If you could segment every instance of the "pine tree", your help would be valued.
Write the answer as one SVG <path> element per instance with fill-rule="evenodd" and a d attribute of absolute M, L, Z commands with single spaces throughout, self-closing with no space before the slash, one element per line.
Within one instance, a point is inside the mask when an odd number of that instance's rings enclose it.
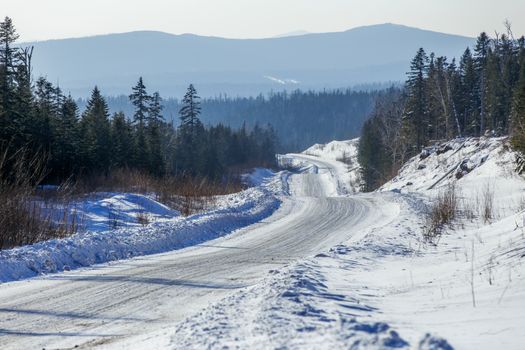
<path fill-rule="evenodd" d="M 477 86 L 478 86 L 476 69 L 473 57 L 469 48 L 467 48 L 464 53 L 461 59 L 459 68 L 460 70 L 461 83 L 460 88 L 460 101 L 459 110 L 461 115 L 460 120 L 465 135 L 475 135 L 479 133 L 479 118 Z"/>
<path fill-rule="evenodd" d="M 479 130 L 478 135 L 483 135 L 486 127 L 486 113 L 487 105 L 486 101 L 487 83 L 486 74 L 487 62 L 490 49 L 491 40 L 484 31 L 478 36 L 475 48 L 474 61 L 478 79 L 477 84 L 477 100 L 478 104 L 477 106 L 479 113 Z"/>
<path fill-rule="evenodd" d="M 162 105 L 162 99 L 159 93 L 155 92 L 151 99 L 148 112 L 148 118 L 149 120 L 147 130 L 148 135 L 147 139 L 149 154 L 149 169 L 150 173 L 159 176 L 163 175 L 165 171 L 165 161 L 163 156 L 162 137 L 162 133 L 161 131 L 164 127 L 164 118 L 162 115 L 163 106 Z"/>
<path fill-rule="evenodd" d="M 129 98 L 135 108 L 134 117 L 133 119 L 139 129 L 144 129 L 146 125 L 148 117 L 149 109 L 149 104 L 151 100 L 151 96 L 148 95 L 141 76 L 138 81 L 136 86 L 132 88 L 132 93 Z"/>
<path fill-rule="evenodd" d="M 513 94 L 511 118 L 512 131 L 511 135 L 512 135 L 511 141 L 513 146 L 521 155 L 518 161 L 518 165 L 520 173 L 525 172 L 525 157 L 524 159 L 525 151 L 525 63 L 525 52 L 522 51 L 521 68 L 519 80 Z"/>
<path fill-rule="evenodd" d="M 404 135 L 414 146 L 416 151 L 420 151 L 428 139 L 428 102 L 425 77 L 428 69 L 428 58 L 424 50 L 420 48 L 411 63 L 411 70 L 408 74 L 408 79 L 406 85 L 408 99 L 407 100 L 406 111 L 404 119 Z"/>
<path fill-rule="evenodd" d="M 183 106 L 181 108 L 179 112 L 181 122 L 180 126 L 180 130 L 184 133 L 194 136 L 199 132 L 202 127 L 202 124 L 199 118 L 201 111 L 200 103 L 199 101 L 200 97 L 198 96 L 193 84 L 190 84 L 186 93 L 182 101 Z"/>
<path fill-rule="evenodd" d="M 37 80 L 36 85 L 35 96 L 36 100 L 35 105 L 35 117 L 33 120 L 33 132 L 32 132 L 35 143 L 45 152 L 49 151 L 52 143 L 53 133 L 52 134 L 53 122 L 57 113 L 57 112 L 54 108 L 54 98 L 55 90 L 52 84 L 44 78 L 42 77 Z"/>
<path fill-rule="evenodd" d="M 135 137 L 135 149 L 134 162 L 137 167 L 142 170 L 147 170 L 149 167 L 149 154 L 146 128 L 148 124 L 149 115 L 150 111 L 149 106 L 152 97 L 148 95 L 141 76 L 136 86 L 132 88 L 133 93 L 128 96 L 135 108 L 133 119 L 136 128 Z"/>
<path fill-rule="evenodd" d="M 28 48 L 20 51 L 19 53 L 20 61 L 17 67 L 15 78 L 17 83 L 15 93 L 14 115 L 16 115 L 15 120 L 18 124 L 16 128 L 21 135 L 21 143 L 26 145 L 29 144 L 34 148 L 38 147 L 33 143 L 34 139 L 33 137 L 35 132 L 34 127 L 35 125 L 34 100 L 31 83 L 31 68 L 32 48 Z M 17 145 L 18 149 L 22 145 Z"/>
<path fill-rule="evenodd" d="M 53 175 L 59 179 L 64 179 L 77 172 L 80 166 L 79 157 L 79 141 L 78 108 L 76 103 L 70 95 L 63 99 L 53 133 L 52 160 L 52 165 Z"/>
<path fill-rule="evenodd" d="M 82 142 L 81 149 L 85 163 L 84 166 L 88 172 L 102 172 L 107 173 L 111 163 L 111 150 L 110 127 L 108 107 L 105 100 L 102 96 L 97 86 L 93 90 L 85 111 L 82 116 L 81 123 L 81 128 Z"/>
<path fill-rule="evenodd" d="M 0 23 L 0 68 L 2 71 L 0 75 L 0 110 L 3 114 L 0 114 L 0 142 L 10 142 L 11 137 L 19 131 L 15 129 L 18 125 L 13 107 L 16 105 L 15 96 L 15 89 L 16 87 L 15 80 L 17 61 L 16 53 L 17 49 L 13 47 L 14 42 L 18 39 L 18 35 L 10 17 L 5 17 L 4 21 Z"/>
<path fill-rule="evenodd" d="M 149 121 L 155 123 L 159 123 L 165 120 L 163 116 L 162 115 L 163 106 L 162 105 L 162 99 L 160 96 L 159 92 L 156 92 L 152 95 L 148 109 L 148 117 Z"/>
<path fill-rule="evenodd" d="M 204 128 L 199 118 L 201 109 L 198 95 L 193 85 L 191 83 L 182 101 L 182 106 L 179 112 L 181 122 L 178 129 L 178 136 L 177 149 L 179 170 L 188 172 L 192 175 L 197 175 L 199 169 L 197 160 L 204 150 L 204 145 L 203 138 Z"/>
<path fill-rule="evenodd" d="M 135 152 L 134 147 L 133 130 L 131 124 L 127 121 L 123 112 L 114 113 L 111 123 L 112 156 L 112 166 L 116 168 L 130 168 L 133 164 L 133 156 Z"/>

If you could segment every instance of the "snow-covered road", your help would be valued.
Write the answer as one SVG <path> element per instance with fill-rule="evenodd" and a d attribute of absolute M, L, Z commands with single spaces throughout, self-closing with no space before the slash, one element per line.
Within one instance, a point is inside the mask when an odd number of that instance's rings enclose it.
<path fill-rule="evenodd" d="M 292 155 L 295 160 L 303 163 L 315 163 L 316 170 L 294 174 L 288 178 L 291 196 L 284 196 L 282 205 L 272 216 L 261 222 L 235 232 L 228 236 L 193 247 L 167 253 L 147 256 L 75 271 L 61 273 L 0 285 L 0 349 L 67 348 L 77 346 L 81 348 L 117 346 L 138 335 L 153 334 L 199 311 L 211 302 L 217 301 L 240 288 L 256 284 L 272 270 L 330 248 L 339 243 L 359 237 L 366 229 L 388 223 L 397 213 L 397 206 L 385 202 L 379 197 L 330 197 L 339 191 L 332 163 L 306 156 Z"/>

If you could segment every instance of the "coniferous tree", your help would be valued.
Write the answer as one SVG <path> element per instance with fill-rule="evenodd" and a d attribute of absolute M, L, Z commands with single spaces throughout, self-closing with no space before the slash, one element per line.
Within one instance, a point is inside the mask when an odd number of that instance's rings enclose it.
<path fill-rule="evenodd" d="M 58 179 L 62 179 L 66 178 L 77 171 L 79 167 L 79 141 L 78 108 L 76 103 L 70 95 L 62 101 L 59 113 L 55 126 L 54 131 L 52 153 L 52 167 L 53 173 Z"/>
<path fill-rule="evenodd" d="M 141 77 L 128 98 L 134 105 L 133 123 L 127 120 L 124 113 L 116 113 L 110 121 L 108 106 L 99 89 L 95 86 L 79 121 L 79 108 L 71 96 L 65 97 L 59 86 L 54 86 L 44 78 L 38 78 L 33 85 L 31 74 L 32 48 L 19 48 L 12 44 L 18 37 L 10 19 L 6 18 L 0 25 L 0 147 L 8 158 L 20 150 L 30 157 L 42 155 L 47 163 L 48 181 L 59 182 L 74 176 L 107 174 L 113 168 L 130 168 L 143 170 L 158 176 L 170 175 L 183 173 L 192 176 L 203 176 L 220 180 L 233 168 L 262 164 L 272 158 L 275 147 L 273 129 L 258 128 L 250 133 L 245 126 L 237 132 L 228 127 L 205 128 L 200 120 L 200 101 L 192 84 L 188 90 L 180 110 L 181 124 L 177 130 L 172 123 L 166 123 L 162 114 L 163 104 L 159 92 L 149 97 Z M 243 156 L 236 159 L 232 140 L 242 140 Z"/>
<path fill-rule="evenodd" d="M 135 139 L 135 163 L 141 170 L 147 170 L 149 166 L 149 154 L 146 130 L 147 124 L 149 117 L 149 105 L 152 97 L 148 95 L 141 76 L 136 86 L 132 88 L 132 93 L 129 98 L 135 108 L 133 119 L 136 128 Z"/>
<path fill-rule="evenodd" d="M 180 170 L 185 171 L 193 175 L 198 174 L 198 170 L 197 158 L 202 154 L 204 142 L 202 138 L 204 129 L 199 117 L 201 111 L 199 97 L 194 87 L 191 83 L 182 101 L 182 106 L 179 112 L 180 118 L 180 124 L 178 130 L 178 143 L 177 152 L 180 166 Z"/>
<path fill-rule="evenodd" d="M 518 159 L 518 171 L 521 173 L 525 172 L 525 94 L 525 50 L 522 49 L 520 57 L 521 65 L 520 78 L 514 90 L 512 102 L 511 122 L 512 124 L 512 136 L 511 141 L 513 146 L 521 155 Z"/>
<path fill-rule="evenodd" d="M 155 92 L 152 97 L 148 112 L 149 119 L 147 128 L 148 136 L 149 164 L 149 169 L 150 173 L 160 176 L 164 174 L 165 170 L 165 161 L 162 152 L 162 135 L 161 131 L 164 126 L 164 118 L 162 114 L 163 105 L 161 104 L 162 100 L 159 93 Z"/>
<path fill-rule="evenodd" d="M 406 85 L 408 99 L 407 100 L 406 111 L 404 118 L 404 133 L 406 138 L 414 145 L 415 151 L 419 151 L 426 143 L 428 139 L 428 103 L 425 76 L 428 68 L 428 58 L 424 50 L 420 48 L 411 63 L 411 69 L 408 75 L 408 79 Z"/>
<path fill-rule="evenodd" d="M 19 51 L 19 63 L 16 69 L 16 73 L 15 78 L 17 83 L 16 86 L 15 95 L 14 114 L 16 115 L 15 120 L 18 124 L 16 128 L 21 135 L 21 142 L 24 144 L 30 144 L 33 148 L 38 147 L 33 142 L 33 136 L 35 132 L 35 125 L 39 123 L 35 120 L 34 105 L 34 100 L 31 83 L 31 68 L 32 48 L 30 48 Z M 17 148 L 22 146 L 17 145 Z"/>
<path fill-rule="evenodd" d="M 479 119 L 478 123 L 479 129 L 478 135 L 483 135 L 486 127 L 486 108 L 487 103 L 486 99 L 487 85 L 486 73 L 488 56 L 490 51 L 490 39 L 484 31 L 478 37 L 475 47 L 474 62 L 478 80 L 477 83 L 477 108 L 479 112 Z"/>
<path fill-rule="evenodd" d="M 40 77 L 36 82 L 35 99 L 36 97 L 35 110 L 36 116 L 34 119 L 34 133 L 33 135 L 36 142 L 44 152 L 49 152 L 52 142 L 52 134 L 53 122 L 55 119 L 57 112 L 55 108 L 54 99 L 55 90 L 52 84 L 44 78 Z"/>
<path fill-rule="evenodd" d="M 96 86 L 93 90 L 85 111 L 82 116 L 81 123 L 81 133 L 82 137 L 81 152 L 83 156 L 85 169 L 88 172 L 100 172 L 107 173 L 111 163 L 111 149 L 110 126 L 108 107 L 98 88 Z"/>
<path fill-rule="evenodd" d="M 13 46 L 14 42 L 18 39 L 18 35 L 10 17 L 5 17 L 4 21 L 0 23 L 0 68 L 2 72 L 0 75 L 0 102 L 2 114 L 0 116 L 0 141 L 9 142 L 13 135 L 19 132 L 16 128 L 18 124 L 13 108 L 16 104 L 15 95 L 16 84 L 15 83 L 17 57 L 16 56 L 16 50 Z"/>
<path fill-rule="evenodd" d="M 462 57 L 460 63 L 460 72 L 461 80 L 459 102 L 459 108 L 461 128 L 465 134 L 470 135 L 477 134 L 479 130 L 478 123 L 478 118 L 479 112 L 477 107 L 478 103 L 477 84 L 477 77 L 475 65 L 473 57 L 469 48 L 467 48 Z"/>
<path fill-rule="evenodd" d="M 116 168 L 131 168 L 133 165 L 134 146 L 133 129 L 130 123 L 126 119 L 124 113 L 120 112 L 114 114 L 111 123 L 112 156 L 112 166 Z"/>
<path fill-rule="evenodd" d="M 148 95 L 142 77 L 140 77 L 137 85 L 132 88 L 132 93 L 129 98 L 135 108 L 133 119 L 138 128 L 143 130 L 145 127 L 147 122 L 149 110 L 149 104 L 151 100 L 151 96 Z"/>

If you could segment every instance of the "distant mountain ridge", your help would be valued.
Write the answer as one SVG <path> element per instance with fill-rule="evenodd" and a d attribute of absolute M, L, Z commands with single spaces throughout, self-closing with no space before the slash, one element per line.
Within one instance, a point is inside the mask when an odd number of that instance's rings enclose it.
<path fill-rule="evenodd" d="M 180 96 L 189 83 L 194 82 L 202 96 L 212 96 L 224 93 L 231 95 L 252 95 L 285 88 L 317 89 L 345 87 L 360 84 L 403 80 L 411 59 L 419 47 L 450 57 L 459 56 L 466 47 L 473 44 L 473 38 L 435 32 L 393 24 L 384 24 L 356 28 L 343 32 L 317 33 L 262 39 L 229 39 L 188 34 L 177 35 L 152 31 L 143 31 L 78 38 L 54 40 L 20 44 L 35 46 L 33 65 L 35 74 L 44 76 L 75 96 L 86 96 L 96 83 L 106 95 L 127 94 L 139 76 L 143 76 L 150 91 L 159 90 L 163 96 Z"/>

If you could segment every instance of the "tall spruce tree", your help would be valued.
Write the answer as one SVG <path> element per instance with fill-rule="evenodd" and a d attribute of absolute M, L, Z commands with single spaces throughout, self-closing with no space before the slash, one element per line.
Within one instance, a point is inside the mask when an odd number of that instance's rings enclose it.
<path fill-rule="evenodd" d="M 70 175 L 78 172 L 80 166 L 79 159 L 79 140 L 80 138 L 78 121 L 78 108 L 76 103 L 70 95 L 64 99 L 60 106 L 59 114 L 54 126 L 54 133 L 52 150 L 52 174 L 57 179 L 63 179 L 69 177 Z"/>
<path fill-rule="evenodd" d="M 112 156 L 112 166 L 116 168 L 130 168 L 134 165 L 133 161 L 133 157 L 135 153 L 134 148 L 133 128 L 126 118 L 123 112 L 114 113 L 111 123 Z"/>
<path fill-rule="evenodd" d="M 202 154 L 204 141 L 202 138 L 204 132 L 204 128 L 199 118 L 201 110 L 199 98 L 196 90 L 191 83 L 182 101 L 182 106 L 179 112 L 180 120 L 180 124 L 178 130 L 178 143 L 177 152 L 180 166 L 180 170 L 188 172 L 192 175 L 196 175 L 199 171 L 198 166 L 198 157 Z"/>
<path fill-rule="evenodd" d="M 151 101 L 151 96 L 148 95 L 142 77 L 140 77 L 137 83 L 137 85 L 132 88 L 132 93 L 129 98 L 135 108 L 133 119 L 136 128 L 135 139 L 135 156 L 134 154 L 135 164 L 141 169 L 146 171 L 149 167 L 149 154 L 146 130 L 149 117 L 149 105 Z"/>
<path fill-rule="evenodd" d="M 465 135 L 476 135 L 479 131 L 479 118 L 477 86 L 478 87 L 476 68 L 472 54 L 469 48 L 467 48 L 460 60 L 460 71 L 461 83 L 459 93 L 459 113 L 461 114 L 460 121 Z"/>
<path fill-rule="evenodd" d="M 419 151 L 426 143 L 428 139 L 428 110 L 427 85 L 425 79 L 428 68 L 428 57 L 423 48 L 420 48 L 411 63 L 411 69 L 408 75 L 408 79 L 406 84 L 407 98 L 406 112 L 404 118 L 404 136 L 414 144 L 414 151 Z"/>
<path fill-rule="evenodd" d="M 478 79 L 477 84 L 477 108 L 479 112 L 479 119 L 478 123 L 479 129 L 478 135 L 483 135 L 485 131 L 486 125 L 487 103 L 486 99 L 487 87 L 487 79 L 486 75 L 487 65 L 487 61 L 489 56 L 491 40 L 484 31 L 478 36 L 475 48 L 474 61 Z"/>
<path fill-rule="evenodd" d="M 513 146 L 521 155 L 518 159 L 518 171 L 521 173 L 525 172 L 525 63 L 525 53 L 522 49 L 521 58 L 521 68 L 519 80 L 514 90 L 512 104 L 511 121 L 512 129 L 511 136 L 512 134 L 511 142 Z"/>
<path fill-rule="evenodd" d="M 164 118 L 162 115 L 163 106 L 162 105 L 162 100 L 159 93 L 155 92 L 151 99 L 148 112 L 149 120 L 147 130 L 148 137 L 149 163 L 149 172 L 158 176 L 164 175 L 165 170 L 165 160 L 163 156 L 163 150 L 162 129 L 164 129 Z"/>
<path fill-rule="evenodd" d="M 102 96 L 97 86 L 93 90 L 85 111 L 82 116 L 81 123 L 81 130 L 82 140 L 81 149 L 84 161 L 85 172 L 98 172 L 107 173 L 111 163 L 111 146 L 109 113 L 107 104 L 105 100 Z"/>
<path fill-rule="evenodd" d="M 12 21 L 9 17 L 5 17 L 4 21 L 0 23 L 0 68 L 2 71 L 0 78 L 0 141 L 9 142 L 13 135 L 20 131 L 15 129 L 18 124 L 14 110 L 16 104 L 15 97 L 15 92 L 16 86 L 15 79 L 17 71 L 17 49 L 13 47 L 14 42 L 19 38 Z"/>

